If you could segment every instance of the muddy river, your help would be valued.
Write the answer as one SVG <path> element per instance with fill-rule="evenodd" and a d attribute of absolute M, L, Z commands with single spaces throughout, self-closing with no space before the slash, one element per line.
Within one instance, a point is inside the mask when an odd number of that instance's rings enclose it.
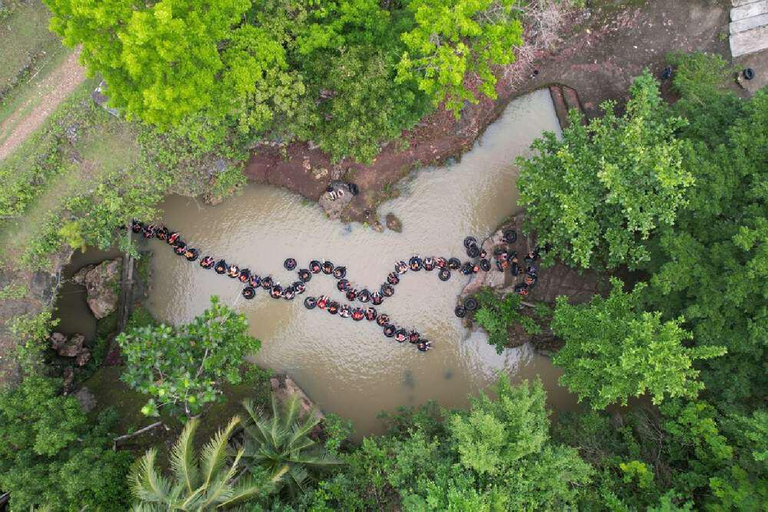
<path fill-rule="evenodd" d="M 254 361 L 263 366 L 290 374 L 322 409 L 352 420 L 358 435 L 382 431 L 379 412 L 436 400 L 441 406 L 466 406 L 470 395 L 494 380 L 498 372 L 510 373 L 515 381 L 540 377 L 548 390 L 550 403 L 559 410 L 575 407 L 574 397 L 556 383 L 560 372 L 528 347 L 510 349 L 498 356 L 483 333 L 467 331 L 453 314 L 456 298 L 468 280 L 457 273 L 447 282 L 438 281 L 436 272 L 407 273 L 396 288 L 396 294 L 377 309 L 390 315 L 397 324 L 417 329 L 435 344 L 432 351 L 423 354 L 407 343 L 401 345 L 383 336 L 377 324 L 336 317 L 319 310 L 307 311 L 300 301 L 271 300 L 262 290 L 252 302 L 240 296 L 242 287 L 235 281 L 204 270 L 174 255 L 168 246 L 154 239 L 148 246 L 155 251 L 149 308 L 158 319 L 175 324 L 188 321 L 206 308 L 213 293 L 248 316 L 252 333 L 264 343 Z M 211 208 L 189 198 L 169 197 L 162 205 L 165 224 L 183 233 L 185 239 L 203 252 L 272 276 L 285 286 L 296 280 L 296 275 L 283 269 L 282 263 L 289 255 L 305 267 L 312 258 L 346 265 L 350 282 L 376 290 L 397 261 L 415 255 L 463 256 L 462 241 L 468 233 L 483 238 L 516 209 L 516 156 L 527 153 L 530 143 L 544 131 L 560 131 L 549 93 L 545 89 L 515 100 L 458 164 L 421 170 L 402 186 L 402 195 L 380 207 L 381 217 L 392 211 L 403 223 L 403 231 L 378 233 L 361 225 L 345 225 L 327 219 L 321 209 L 288 192 L 265 186 L 248 186 L 242 195 Z M 343 300 L 330 276 L 317 275 L 309 284 L 307 296 L 324 293 Z"/>

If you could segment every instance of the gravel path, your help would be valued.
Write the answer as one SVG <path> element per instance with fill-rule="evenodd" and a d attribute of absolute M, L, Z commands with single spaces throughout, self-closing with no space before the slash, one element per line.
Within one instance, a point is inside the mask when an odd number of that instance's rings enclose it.
<path fill-rule="evenodd" d="M 4 135 L 9 130 L 13 130 L 0 144 L 0 161 L 6 157 L 40 127 L 45 120 L 55 111 L 58 106 L 86 77 L 86 70 L 78 63 L 79 51 L 76 51 L 65 60 L 61 65 L 42 81 L 34 86 L 40 91 L 37 97 L 41 100 L 23 119 L 19 120 L 18 115 L 26 109 L 33 99 L 23 105 L 0 126 L 0 135 Z"/>

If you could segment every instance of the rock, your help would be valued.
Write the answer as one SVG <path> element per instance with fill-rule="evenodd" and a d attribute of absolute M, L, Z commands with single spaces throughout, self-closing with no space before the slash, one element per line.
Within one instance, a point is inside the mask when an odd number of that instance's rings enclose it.
<path fill-rule="evenodd" d="M 400 233 L 402 232 L 402 221 L 398 218 L 391 212 L 386 215 L 385 220 L 387 228 L 393 231 Z"/>
<path fill-rule="evenodd" d="M 51 345 L 60 357 L 75 357 L 83 351 L 83 345 L 86 338 L 81 334 L 75 334 L 70 339 L 63 342 L 58 341 Z M 60 334 L 59 332 L 54 334 Z"/>
<path fill-rule="evenodd" d="M 65 344 L 68 338 L 63 334 L 59 332 L 54 332 L 49 336 L 50 342 L 51 340 L 51 345 L 54 350 L 57 350 Z"/>
<path fill-rule="evenodd" d="M 381 233 L 385 231 L 384 225 L 383 225 L 378 221 L 373 221 L 372 225 L 371 223 L 371 228 L 375 231 Z"/>
<path fill-rule="evenodd" d="M 330 183 L 328 190 L 322 194 L 319 200 L 320 205 L 331 219 L 340 219 L 341 213 L 354 197 L 347 184 L 339 180 L 335 180 Z"/>
<path fill-rule="evenodd" d="M 62 384 L 65 391 L 70 387 L 74 379 L 74 370 L 71 366 L 67 366 L 64 370 L 63 375 L 63 380 Z"/>
<path fill-rule="evenodd" d="M 224 201 L 223 196 L 217 194 L 207 193 L 203 195 L 203 201 L 205 205 L 215 206 L 220 204 Z"/>
<path fill-rule="evenodd" d="M 83 409 L 86 413 L 90 412 L 97 406 L 97 401 L 94 395 L 87 387 L 82 387 L 78 392 L 73 395 L 78 401 Z"/>
<path fill-rule="evenodd" d="M 83 366 L 89 362 L 91 358 L 91 353 L 86 349 L 77 354 L 75 361 L 75 364 L 79 367 Z"/>
<path fill-rule="evenodd" d="M 319 180 L 320 180 L 327 177 L 329 173 L 328 169 L 326 168 L 320 168 L 312 171 L 311 173 L 314 179 Z"/>
<path fill-rule="evenodd" d="M 87 302 L 96 319 L 101 319 L 109 315 L 117 309 L 119 284 L 121 276 L 122 264 L 122 258 L 111 259 L 98 265 L 89 265 L 77 272 L 73 277 L 74 282 L 85 286 L 87 290 Z"/>

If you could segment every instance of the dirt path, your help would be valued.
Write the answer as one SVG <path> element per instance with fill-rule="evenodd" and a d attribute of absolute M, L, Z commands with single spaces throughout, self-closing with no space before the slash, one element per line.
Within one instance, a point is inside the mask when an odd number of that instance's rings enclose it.
<path fill-rule="evenodd" d="M 42 81 L 34 86 L 40 91 L 39 95 L 18 108 L 16 112 L 0 125 L 0 161 L 6 157 L 40 127 L 45 120 L 55 111 L 58 106 L 86 77 L 84 68 L 78 63 L 79 50 L 71 55 L 54 71 Z M 29 113 L 25 112 L 34 100 L 39 100 Z"/>

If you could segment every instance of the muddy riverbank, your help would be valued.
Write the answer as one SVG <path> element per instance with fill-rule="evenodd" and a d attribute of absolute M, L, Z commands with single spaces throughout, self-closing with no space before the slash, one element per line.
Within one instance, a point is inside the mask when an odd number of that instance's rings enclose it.
<path fill-rule="evenodd" d="M 376 205 L 390 198 L 395 184 L 415 169 L 444 162 L 451 158 L 460 158 L 498 117 L 512 99 L 552 84 L 563 84 L 577 90 L 582 107 L 588 116 L 600 115 L 599 105 L 606 100 L 625 101 L 631 80 L 646 68 L 658 73 L 665 65 L 665 55 L 674 50 L 690 51 L 697 50 L 719 53 L 728 58 L 727 38 L 718 37 L 720 33 L 727 33 L 728 11 L 726 1 L 710 0 L 628 2 L 598 0 L 587 3 L 590 8 L 573 13 L 562 28 L 562 40 L 552 48 L 535 52 L 532 56 L 499 71 L 496 100 L 485 99 L 464 108 L 459 121 L 442 108 L 402 135 L 408 149 L 400 150 L 401 144 L 391 144 L 385 147 L 373 163 L 366 165 L 345 161 L 333 165 L 327 154 L 302 142 L 280 147 L 260 146 L 254 152 L 244 172 L 255 182 L 283 187 L 316 202 L 333 178 L 343 177 L 358 184 L 361 192 L 343 213 L 343 219 L 370 223 L 376 218 Z"/>

